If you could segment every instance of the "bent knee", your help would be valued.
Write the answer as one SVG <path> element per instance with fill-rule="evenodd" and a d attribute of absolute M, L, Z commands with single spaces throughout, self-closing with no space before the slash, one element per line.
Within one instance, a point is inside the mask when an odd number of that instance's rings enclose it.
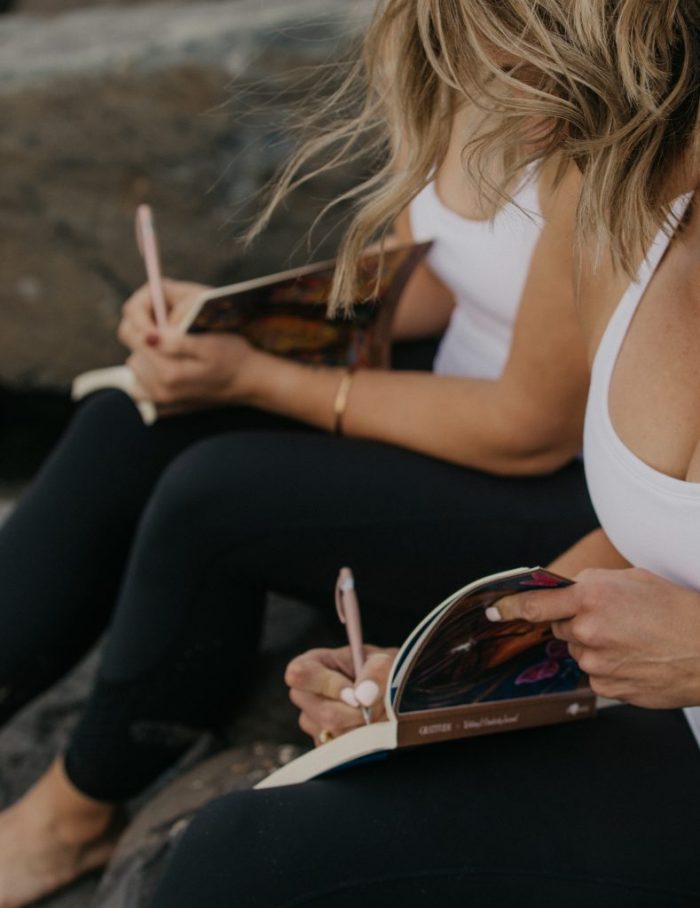
<path fill-rule="evenodd" d="M 251 846 L 251 858 L 257 852 L 255 831 L 256 821 L 264 819 L 258 816 L 263 800 L 255 791 L 240 791 L 216 798 L 202 807 L 187 826 L 177 846 L 172 863 L 173 867 L 197 867 L 199 872 L 206 874 L 215 867 L 220 866 L 234 852 L 243 867 L 249 862 L 245 859 L 246 842 Z"/>
<path fill-rule="evenodd" d="M 137 428 L 144 426 L 132 399 L 123 391 L 108 389 L 91 395 L 80 403 L 72 423 L 72 429 L 89 431 L 94 438 L 96 433 L 100 433 L 95 437 L 113 436 L 116 431 L 122 431 L 131 425 Z"/>
<path fill-rule="evenodd" d="M 245 436 L 239 438 L 239 433 L 230 433 L 200 440 L 186 449 L 169 465 L 159 480 L 151 501 L 151 517 L 171 525 L 175 521 L 185 521 L 199 530 L 226 528 L 227 532 L 235 535 L 237 525 L 242 532 L 253 522 L 263 503 L 265 492 L 272 482 L 273 464 L 266 465 L 263 457 L 256 456 L 256 448 L 251 449 Z"/>

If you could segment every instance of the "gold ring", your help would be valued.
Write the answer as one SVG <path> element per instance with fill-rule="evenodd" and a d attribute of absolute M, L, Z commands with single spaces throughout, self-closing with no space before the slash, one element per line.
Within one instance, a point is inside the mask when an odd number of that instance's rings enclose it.
<path fill-rule="evenodd" d="M 332 732 L 326 729 L 322 729 L 319 733 L 318 738 L 320 744 L 326 744 L 335 737 Z"/>

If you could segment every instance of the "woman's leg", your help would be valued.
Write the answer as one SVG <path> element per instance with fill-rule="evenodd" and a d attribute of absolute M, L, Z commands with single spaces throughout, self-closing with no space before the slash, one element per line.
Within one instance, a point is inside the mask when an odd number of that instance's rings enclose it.
<path fill-rule="evenodd" d="M 284 421 L 246 409 L 217 409 L 161 421 L 145 428 L 131 400 L 117 391 L 97 394 L 80 407 L 65 434 L 0 532 L 0 575 L 2 582 L 0 617 L 0 725 L 75 664 L 104 630 L 114 605 L 135 528 L 154 485 L 167 464 L 187 446 L 204 437 L 242 425 L 285 425 Z"/>
<path fill-rule="evenodd" d="M 416 621 L 454 589 L 481 574 L 516 564 L 545 562 L 595 525 L 579 464 L 543 480 L 503 480 L 451 466 L 389 446 L 310 433 L 270 431 L 239 431 L 198 442 L 177 458 L 163 474 L 141 521 L 104 652 L 96 687 L 66 755 L 67 774 L 79 791 L 101 801 L 119 801 L 136 795 L 191 745 L 194 736 L 227 712 L 249 687 L 267 590 L 273 589 L 332 610 L 332 589 L 339 565 L 349 563 L 356 573 L 368 639 L 398 643 Z"/>
<path fill-rule="evenodd" d="M 700 801 L 700 754 L 681 713 L 645 711 L 624 707 L 606 711 L 596 720 L 419 748 L 390 755 L 389 759 L 298 786 L 233 794 L 212 803 L 194 820 L 175 853 L 151 908 L 244 908 L 294 908 L 331 905 L 336 908 L 438 905 L 442 908 L 536 906 L 544 908 L 690 908 L 700 902 L 700 880 L 694 846 Z"/>
<path fill-rule="evenodd" d="M 30 700 L 70 669 L 94 643 L 108 624 L 138 520 L 157 481 L 167 464 L 193 442 L 218 433 L 246 427 L 303 428 L 289 420 L 247 408 L 217 408 L 158 421 L 152 428 L 144 426 L 131 400 L 121 392 L 108 391 L 91 396 L 79 407 L 72 422 L 0 532 L 0 575 L 2 582 L 0 617 L 0 726 Z M 396 368 L 429 369 L 436 345 L 435 341 L 399 344 L 395 351 Z"/>
<path fill-rule="evenodd" d="M 145 503 L 165 466 L 184 449 L 201 438 L 246 425 L 291 426 L 288 421 L 243 408 L 218 409 L 165 420 L 150 428 L 144 427 L 132 403 L 123 394 L 110 392 L 96 396 L 82 406 L 68 431 L 0 535 L 0 569 L 4 581 L 0 617 L 0 721 L 4 721 L 69 668 L 97 638 L 109 620 L 133 535 Z M 0 908 L 23 905 L 90 869 L 105 863 L 115 844 L 115 806 L 95 800 L 74 787 L 59 759 L 24 798 L 0 814 Z"/>
<path fill-rule="evenodd" d="M 65 435 L 0 534 L 0 569 L 3 579 L 3 608 L 0 613 L 0 725 L 72 666 L 96 640 L 108 622 L 139 516 L 164 466 L 195 440 L 243 427 L 304 428 L 285 419 L 245 408 L 219 408 L 160 421 L 152 428 L 144 427 L 131 401 L 119 392 L 104 392 L 83 403 Z M 28 795 L 1 816 L 0 825 L 0 906 L 22 904 L 105 859 L 112 845 L 109 834 L 114 811 L 111 805 L 84 796 L 67 777 L 60 759 Z M 163 727 L 163 722 L 139 727 L 149 741 L 169 739 L 166 762 L 183 744 L 182 728 Z M 405 365 L 410 368 L 430 365 L 425 355 L 419 363 L 410 351 Z"/>
<path fill-rule="evenodd" d="M 247 408 L 218 408 L 162 420 L 145 428 L 131 400 L 119 391 L 108 391 L 92 396 L 79 407 L 71 424 L 0 532 L 0 576 L 2 580 L 0 619 L 0 725 L 74 665 L 102 633 L 110 617 L 134 533 L 146 502 L 166 465 L 193 442 L 218 433 L 246 427 L 303 428 L 289 420 Z M 429 368 L 435 342 L 399 344 L 395 356 L 397 368 Z"/>

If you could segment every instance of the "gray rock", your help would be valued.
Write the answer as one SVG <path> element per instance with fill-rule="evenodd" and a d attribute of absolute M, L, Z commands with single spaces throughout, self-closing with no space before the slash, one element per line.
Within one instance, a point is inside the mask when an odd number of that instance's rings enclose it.
<path fill-rule="evenodd" d="M 173 277 L 220 284 L 333 253 L 338 234 L 325 229 L 317 234 L 318 246 L 310 251 L 302 240 L 316 212 L 357 176 L 354 172 L 335 172 L 299 191 L 252 252 L 244 255 L 235 240 L 258 203 L 255 196 L 291 150 L 290 101 L 312 91 L 325 90 L 334 80 L 314 75 L 298 86 L 301 69 L 335 59 L 365 24 L 372 0 L 212 0 L 76 10 L 48 18 L 11 13 L 0 18 L 0 164 L 4 177 L 0 198 L 0 215 L 4 223 L 0 267 L 0 382 L 16 387 L 66 387 L 78 371 L 118 362 L 124 355 L 113 337 L 123 299 L 143 281 L 143 269 L 133 240 L 133 210 L 140 201 L 150 201 L 157 215 L 165 271 Z"/>
<path fill-rule="evenodd" d="M 267 743 L 259 743 L 226 751 L 199 765 L 164 789 L 137 814 L 121 838 L 118 848 L 95 894 L 93 908 L 148 908 L 164 865 L 175 844 L 199 809 L 210 800 L 233 791 L 250 788 L 272 771 L 297 756 L 302 750 L 292 745 L 279 746 Z"/>

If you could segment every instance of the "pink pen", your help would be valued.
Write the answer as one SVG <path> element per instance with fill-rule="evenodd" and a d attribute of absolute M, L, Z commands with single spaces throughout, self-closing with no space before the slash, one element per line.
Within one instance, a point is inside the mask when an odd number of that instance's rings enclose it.
<path fill-rule="evenodd" d="M 165 330 L 168 326 L 167 308 L 164 296 L 158 246 L 152 211 L 149 205 L 142 204 L 137 207 L 136 218 L 136 239 L 139 250 L 144 260 L 153 306 L 156 323 L 160 330 Z"/>
<path fill-rule="evenodd" d="M 340 570 L 337 581 L 335 593 L 337 610 L 340 621 L 345 625 L 351 652 L 355 679 L 361 674 L 364 664 L 364 653 L 360 612 L 352 571 L 345 567 Z M 362 707 L 362 714 L 366 725 L 371 723 L 371 710 L 367 707 Z"/>

